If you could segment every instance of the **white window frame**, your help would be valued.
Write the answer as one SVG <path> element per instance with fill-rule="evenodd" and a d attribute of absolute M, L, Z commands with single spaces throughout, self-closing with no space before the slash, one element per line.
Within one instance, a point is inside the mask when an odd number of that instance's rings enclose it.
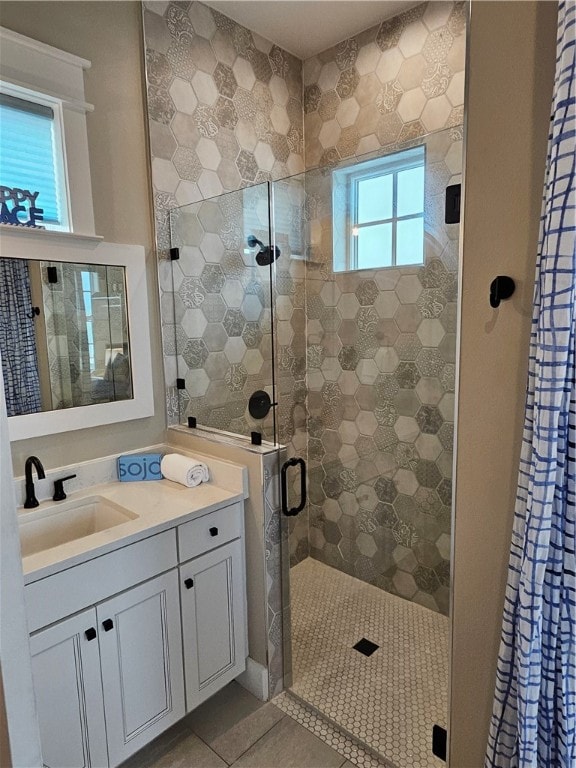
<path fill-rule="evenodd" d="M 417 266 L 423 264 L 424 254 L 420 261 L 397 265 L 396 242 L 397 222 L 424 217 L 424 202 L 422 212 L 401 216 L 397 216 L 397 178 L 399 172 L 413 168 L 426 166 L 426 149 L 424 144 L 413 148 L 399 151 L 387 156 L 364 161 L 333 171 L 334 271 L 352 271 Z M 366 179 L 393 174 L 392 214 L 389 218 L 358 223 L 358 184 Z M 390 264 L 368 267 L 358 267 L 358 240 L 357 233 L 359 229 L 387 223 L 392 223 L 392 251 Z"/>
<path fill-rule="evenodd" d="M 69 188 L 66 149 L 63 127 L 63 114 L 62 101 L 53 97 L 46 96 L 22 87 L 18 87 L 0 80 L 0 92 L 26 102 L 30 102 L 48 107 L 53 110 L 53 128 L 54 164 L 58 197 L 60 208 L 60 223 L 56 225 L 51 223 L 42 226 L 52 231 L 70 232 L 72 218 L 70 202 L 70 192 Z"/>
<path fill-rule="evenodd" d="M 86 118 L 87 113 L 93 110 L 93 106 L 84 100 L 84 71 L 92 65 L 90 61 L 0 27 L 0 90 L 8 95 L 48 106 L 54 110 L 55 147 L 58 158 L 56 169 L 62 195 L 62 226 L 49 228 L 81 236 L 95 237 L 93 205 L 88 146 Z M 8 229 L 26 233 L 29 229 L 0 225 L 3 232 Z"/>

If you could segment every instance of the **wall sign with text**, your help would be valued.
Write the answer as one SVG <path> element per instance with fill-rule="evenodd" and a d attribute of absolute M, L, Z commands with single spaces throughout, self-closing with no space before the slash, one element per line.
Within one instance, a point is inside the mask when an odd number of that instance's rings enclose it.
<path fill-rule="evenodd" d="M 11 188 L 4 186 L 0 186 L 0 223 L 27 227 L 40 228 L 37 223 L 42 221 L 44 212 L 42 208 L 37 207 L 38 191 L 34 192 L 18 188 Z"/>

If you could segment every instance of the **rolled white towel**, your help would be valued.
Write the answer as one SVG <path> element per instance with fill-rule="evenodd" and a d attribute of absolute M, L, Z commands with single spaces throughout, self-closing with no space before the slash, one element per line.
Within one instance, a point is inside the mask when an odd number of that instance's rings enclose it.
<path fill-rule="evenodd" d="M 207 465 L 195 459 L 178 454 L 166 454 L 161 461 L 161 470 L 162 474 L 165 478 L 191 488 L 209 480 L 209 471 Z"/>

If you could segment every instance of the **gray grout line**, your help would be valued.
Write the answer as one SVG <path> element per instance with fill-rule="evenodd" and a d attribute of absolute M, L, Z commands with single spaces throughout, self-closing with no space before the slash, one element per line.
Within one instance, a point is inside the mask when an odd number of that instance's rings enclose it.
<path fill-rule="evenodd" d="M 286 713 L 283 713 L 283 716 L 262 734 L 258 739 L 239 755 L 233 763 L 229 764 L 231 768 L 249 751 L 266 736 L 266 735 L 283 721 L 287 715 Z"/>
<path fill-rule="evenodd" d="M 207 748 L 217 757 L 229 766 L 233 765 L 224 759 L 225 758 L 220 755 L 213 749 L 209 743 L 205 740 L 197 733 L 191 729 L 191 732 L 203 743 L 204 743 Z"/>

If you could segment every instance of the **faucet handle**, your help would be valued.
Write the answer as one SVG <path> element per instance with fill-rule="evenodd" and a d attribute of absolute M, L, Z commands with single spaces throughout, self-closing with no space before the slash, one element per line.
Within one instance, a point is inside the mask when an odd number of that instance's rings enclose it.
<path fill-rule="evenodd" d="M 66 499 L 66 494 L 64 491 L 63 483 L 68 480 L 76 478 L 76 474 L 56 479 L 54 482 L 54 490 L 53 501 L 61 501 Z"/>

